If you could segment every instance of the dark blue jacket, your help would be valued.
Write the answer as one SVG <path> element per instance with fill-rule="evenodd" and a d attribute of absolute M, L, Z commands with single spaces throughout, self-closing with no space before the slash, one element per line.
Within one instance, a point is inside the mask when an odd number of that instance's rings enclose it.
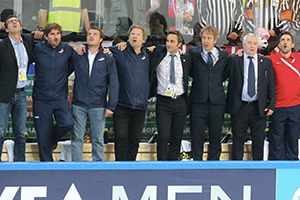
<path fill-rule="evenodd" d="M 88 52 L 88 48 L 86 48 L 86 53 L 80 57 L 76 52 L 73 53 L 72 60 L 72 65 L 75 71 L 75 80 L 73 92 L 73 99 L 72 103 L 75 105 L 93 107 L 105 107 L 113 112 L 118 102 L 119 84 L 117 71 L 115 62 L 113 57 L 107 54 L 103 54 L 103 49 L 104 48 L 100 47 L 98 52 L 93 63 L 92 71 L 91 72 L 91 76 L 89 76 L 89 67 Z M 107 102 L 107 95 L 109 89 L 109 99 Z"/>
<path fill-rule="evenodd" d="M 68 95 L 68 71 L 69 61 L 71 57 L 74 50 L 71 46 L 65 43 L 61 43 L 54 49 L 46 40 L 45 42 L 41 42 L 35 45 L 34 49 L 35 69 L 35 80 L 33 90 L 33 98 L 41 100 L 53 100 L 66 99 Z"/>
<path fill-rule="evenodd" d="M 149 76 L 150 56 L 145 52 L 139 53 L 141 54 L 136 54 L 132 46 L 127 41 L 127 48 L 123 51 L 119 51 L 118 48 L 114 46 L 109 48 L 112 52 L 114 56 L 116 63 L 117 67 L 120 86 L 119 98 L 118 105 L 135 109 L 146 111 L 148 105 L 149 83 Z"/>

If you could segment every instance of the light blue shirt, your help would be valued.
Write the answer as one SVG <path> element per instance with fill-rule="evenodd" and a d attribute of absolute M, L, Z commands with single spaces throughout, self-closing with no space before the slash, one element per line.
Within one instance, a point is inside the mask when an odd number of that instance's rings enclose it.
<path fill-rule="evenodd" d="M 23 41 L 22 37 L 18 43 L 14 41 L 10 36 L 9 38 L 10 40 L 14 49 L 17 60 L 18 68 L 25 68 L 26 72 L 27 72 L 28 59 L 28 55 L 25 47 Z M 20 81 L 19 78 L 19 72 L 18 75 L 17 88 L 22 88 L 26 86 L 27 84 L 27 80 L 24 80 Z M 20 73 L 20 70 L 19 71 Z"/>
<path fill-rule="evenodd" d="M 254 55 L 252 59 L 253 65 L 254 63 L 255 79 L 255 95 L 251 98 L 248 94 L 248 71 L 250 60 L 248 57 L 248 56 L 244 51 L 244 58 L 243 56 L 244 62 L 244 79 L 243 84 L 242 97 L 242 101 L 254 101 L 258 100 L 257 86 L 258 78 L 258 59 L 257 54 Z"/>
<path fill-rule="evenodd" d="M 219 58 L 219 52 L 217 48 L 215 47 L 211 50 L 212 56 L 211 55 L 213 62 L 213 66 L 215 65 Z M 208 57 L 208 51 L 206 51 L 202 46 L 203 50 L 201 53 L 201 55 L 204 61 L 207 63 Z"/>

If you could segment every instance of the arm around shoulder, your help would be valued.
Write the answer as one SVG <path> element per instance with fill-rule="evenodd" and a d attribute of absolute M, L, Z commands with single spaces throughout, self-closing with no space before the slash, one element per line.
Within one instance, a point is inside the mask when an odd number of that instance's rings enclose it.
<path fill-rule="evenodd" d="M 117 105 L 118 100 L 119 96 L 119 82 L 117 69 L 116 64 L 114 58 L 110 55 L 106 55 L 107 61 L 107 75 L 109 90 L 109 99 L 107 103 L 107 109 L 109 109 L 111 111 L 115 110 L 115 108 Z"/>

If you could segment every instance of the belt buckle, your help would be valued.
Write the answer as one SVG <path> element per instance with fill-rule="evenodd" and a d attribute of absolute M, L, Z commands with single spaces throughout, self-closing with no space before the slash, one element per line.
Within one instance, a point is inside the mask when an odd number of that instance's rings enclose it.
<path fill-rule="evenodd" d="M 248 101 L 247 103 L 250 105 L 256 102 L 256 100 L 254 101 Z"/>
<path fill-rule="evenodd" d="M 15 93 L 19 93 L 25 90 L 24 87 L 22 88 L 16 88 Z"/>

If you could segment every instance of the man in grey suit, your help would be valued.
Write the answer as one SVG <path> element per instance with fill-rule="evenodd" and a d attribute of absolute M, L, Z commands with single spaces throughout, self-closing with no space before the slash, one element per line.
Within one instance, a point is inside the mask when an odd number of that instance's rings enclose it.
<path fill-rule="evenodd" d="M 231 117 L 231 122 L 233 137 L 232 160 L 242 160 L 244 151 L 244 143 L 248 127 L 250 127 L 250 130 L 252 142 L 252 150 L 253 160 L 263 160 L 263 148 L 266 118 L 266 116 L 272 115 L 275 109 L 275 104 L 276 94 L 273 69 L 271 60 L 269 58 L 263 57 L 257 54 L 258 44 L 258 39 L 255 35 L 250 33 L 243 38 L 244 55 L 240 57 L 236 55 L 230 55 L 227 61 L 229 81 L 226 106 L 226 112 L 230 113 Z"/>

